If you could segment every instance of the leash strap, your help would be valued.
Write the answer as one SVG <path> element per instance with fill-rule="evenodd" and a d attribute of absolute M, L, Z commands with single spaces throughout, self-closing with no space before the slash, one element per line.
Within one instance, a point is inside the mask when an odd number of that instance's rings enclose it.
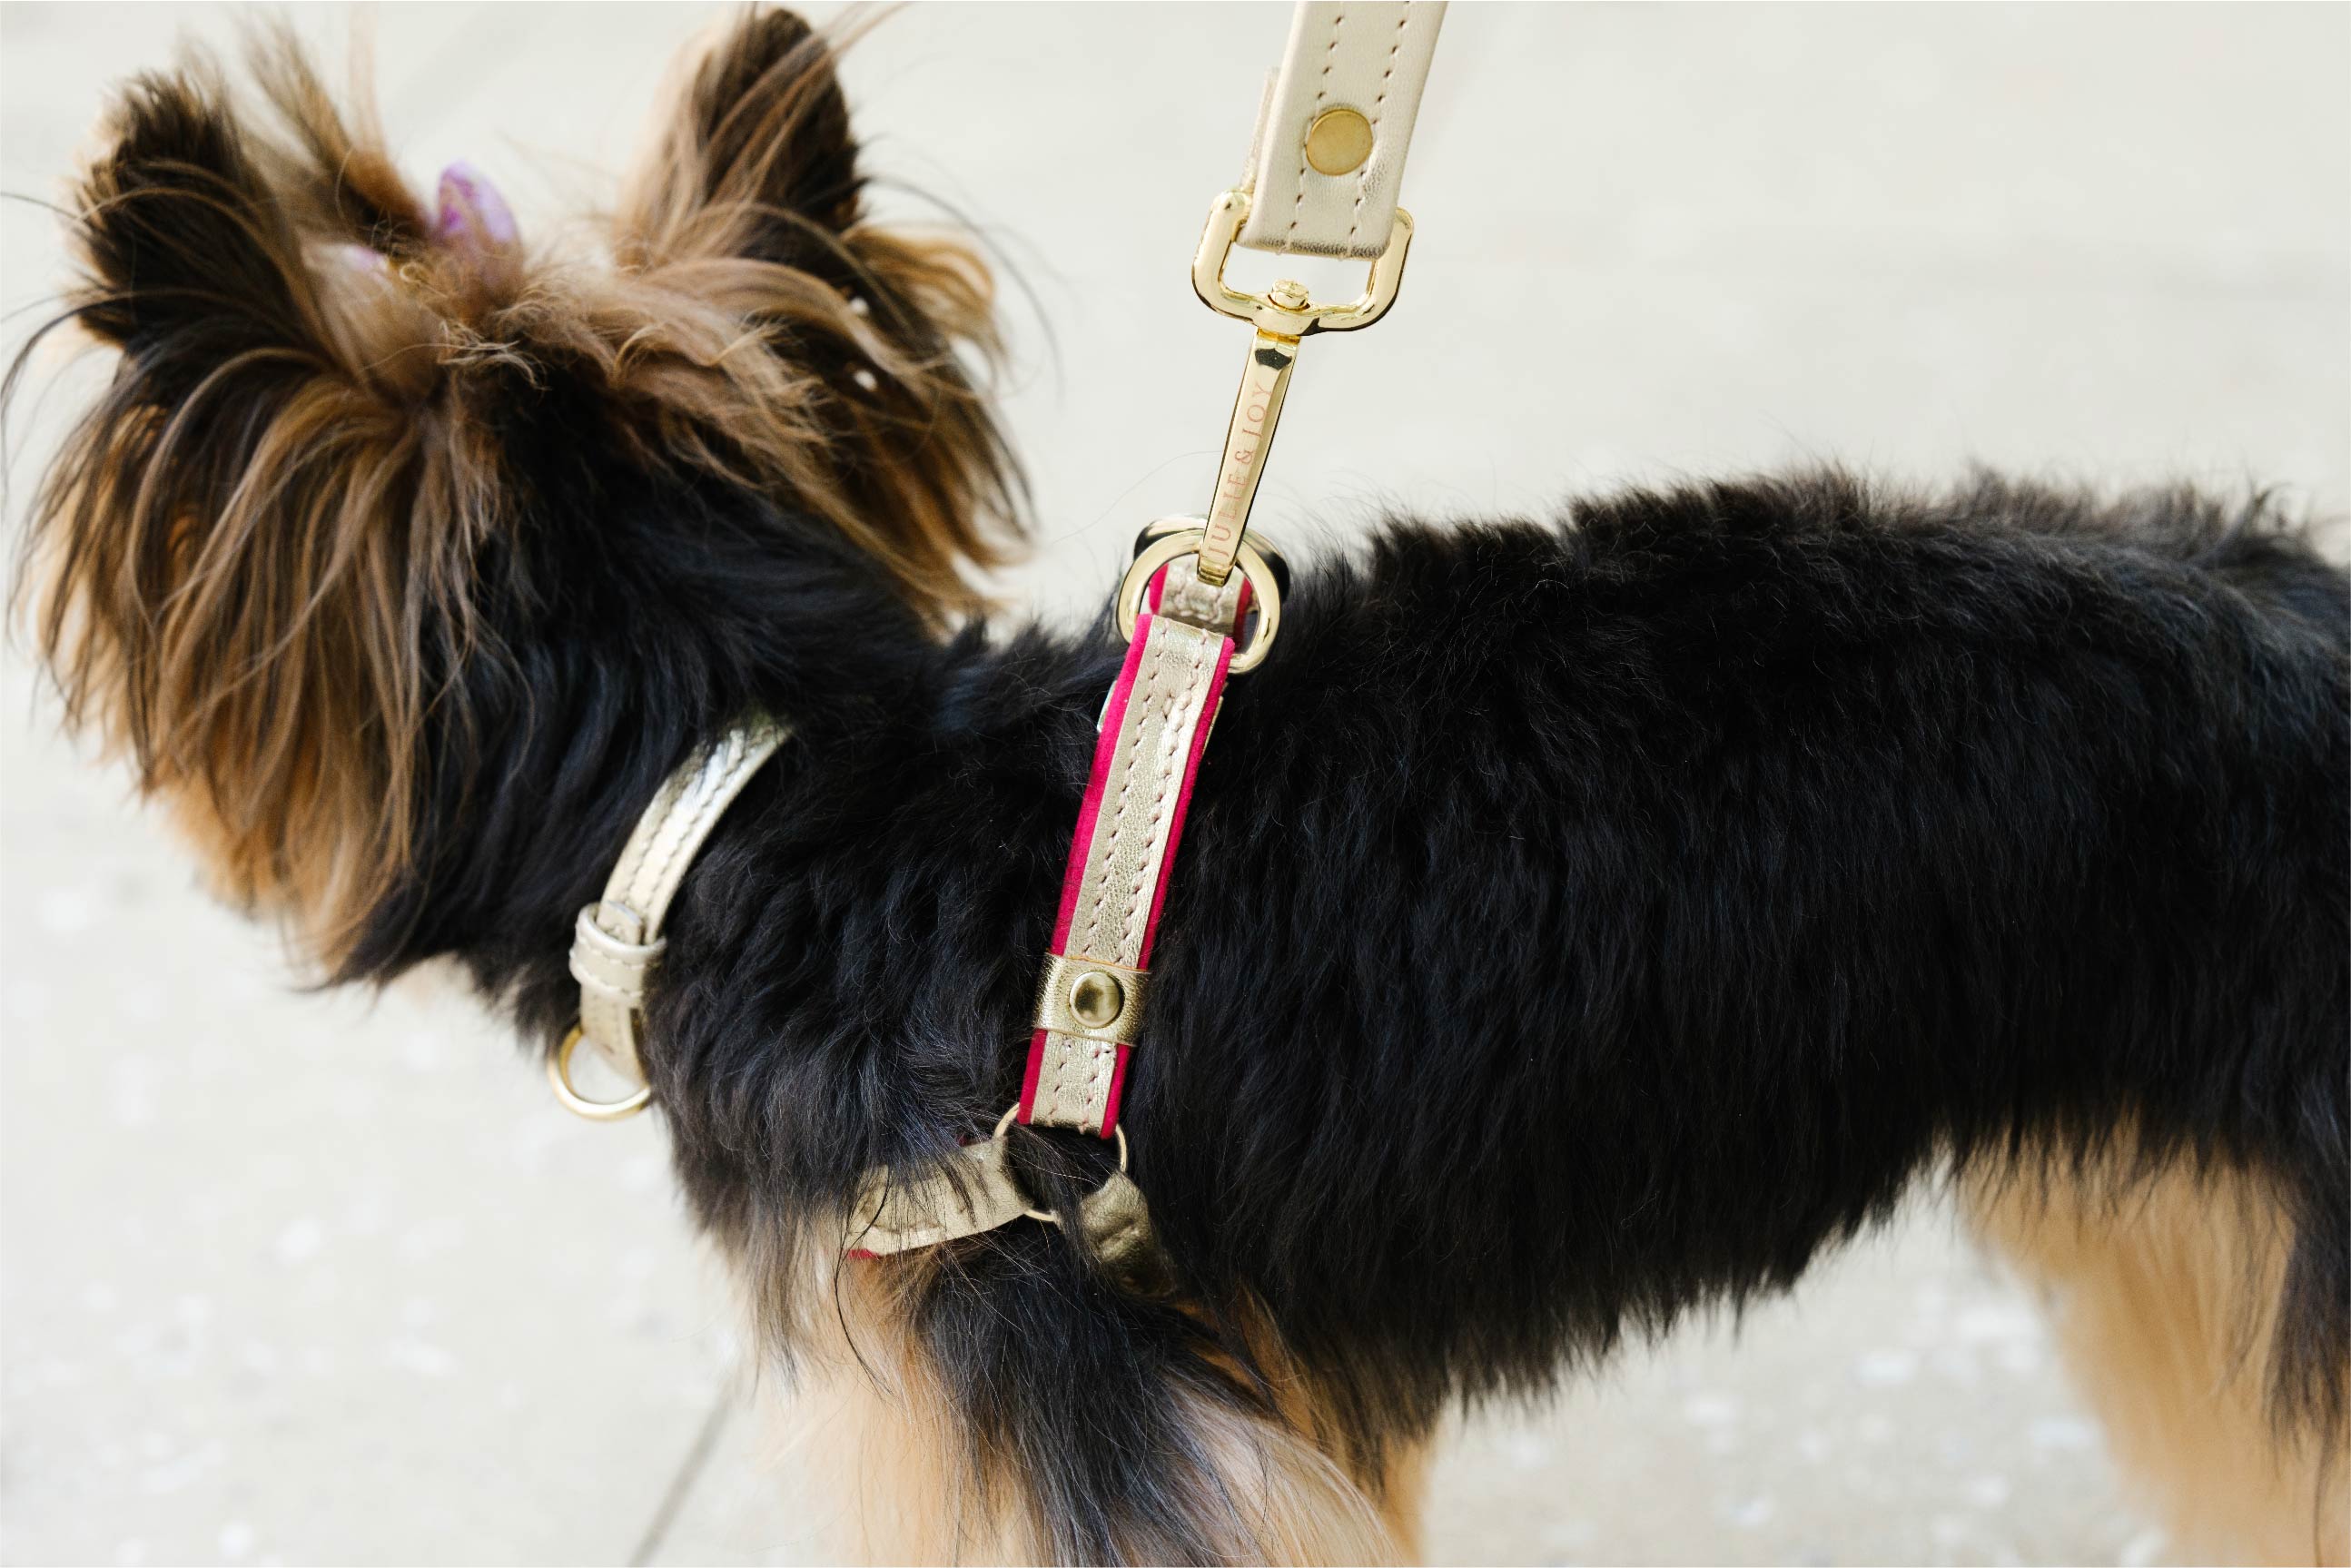
<path fill-rule="evenodd" d="M 1261 111 L 1246 181 L 1215 203 L 1193 263 L 1194 289 L 1211 308 L 1253 324 L 1254 335 L 1207 516 L 1167 520 L 1146 529 L 1113 605 L 1127 652 L 1098 723 L 1096 748 L 1069 857 L 1051 947 L 1044 958 L 1020 1097 L 988 1136 L 960 1146 L 956 1157 L 909 1181 L 883 1166 L 867 1173 L 849 1218 L 843 1250 L 852 1258 L 894 1254 L 987 1231 L 1023 1217 L 1058 1224 L 1057 1216 L 1030 1207 L 1008 1160 L 1004 1136 L 1012 1121 L 1118 1139 L 1119 1171 L 1080 1205 L 1085 1244 L 1107 1273 L 1134 1279 L 1158 1256 L 1143 1193 L 1129 1176 L 1119 1111 L 1130 1064 L 1146 1020 L 1153 945 L 1200 764 L 1228 679 L 1264 659 L 1280 627 L 1284 577 L 1276 554 L 1249 536 L 1248 517 L 1302 339 L 1373 325 L 1395 303 L 1414 225 L 1396 196 L 1444 4 L 1317 4 L 1299 5 L 1285 59 Z M 1372 263 L 1364 292 L 1351 302 L 1317 302 L 1304 286 L 1284 279 L 1259 295 L 1228 286 L 1224 264 L 1237 244 L 1282 253 L 1357 257 Z"/>
<path fill-rule="evenodd" d="M 1401 3 L 1344 3 L 1300 4 L 1284 57 L 1263 108 L 1244 188 L 1253 198 L 1250 215 L 1238 238 L 1244 246 L 1280 253 L 1374 259 L 1385 250 L 1397 205 L 1405 159 L 1446 6 L 1441 0 L 1405 0 Z"/>
<path fill-rule="evenodd" d="M 726 810 L 788 735 L 785 727 L 760 716 L 738 725 L 698 750 L 664 782 L 637 822 L 599 901 L 581 909 L 577 918 L 568 967 L 580 987 L 580 1025 L 549 1063 L 559 1100 L 591 1119 L 615 1119 L 642 1108 L 651 1096 L 644 1088 L 619 1102 L 584 1102 L 568 1083 L 571 1051 L 584 1040 L 616 1071 L 642 1086 L 647 1080 L 639 1054 L 640 1023 L 649 977 L 667 946 L 661 931 L 665 914 L 695 858 Z"/>
<path fill-rule="evenodd" d="M 1100 723 L 1097 748 L 1067 869 L 1053 942 L 1040 986 L 1019 1115 L 1023 1124 L 1074 1128 L 1109 1138 L 1114 1130 L 1125 1071 L 1144 1015 L 1152 944 L 1199 764 L 1233 660 L 1235 622 L 1249 609 L 1249 579 L 1236 572 L 1221 589 L 1201 583 L 1196 571 L 1163 567 L 1150 583 L 1151 612 L 1141 615 Z"/>
<path fill-rule="evenodd" d="M 1144 1012 L 1152 944 L 1202 754 L 1235 659 L 1235 631 L 1250 606 L 1249 577 L 1242 571 L 1249 514 L 1301 339 L 1314 331 L 1351 329 L 1375 321 L 1395 299 L 1412 224 L 1396 204 L 1404 164 L 1445 8 L 1442 3 L 1309 4 L 1297 7 L 1285 57 L 1260 115 L 1245 186 L 1217 205 L 1195 266 L 1195 286 L 1212 308 L 1251 320 L 1257 330 L 1224 450 L 1217 490 L 1188 566 L 1164 560 L 1148 580 L 1149 613 L 1137 614 L 1121 674 L 1108 699 L 1040 990 L 1018 1118 L 1024 1123 L 1111 1135 Z M 1224 258 L 1235 243 L 1285 253 L 1360 257 L 1374 263 L 1364 297 L 1345 306 L 1317 306 L 1300 285 L 1284 282 L 1260 298 L 1225 286 Z M 1278 622 L 1279 591 L 1268 593 L 1243 668 L 1260 659 Z"/>

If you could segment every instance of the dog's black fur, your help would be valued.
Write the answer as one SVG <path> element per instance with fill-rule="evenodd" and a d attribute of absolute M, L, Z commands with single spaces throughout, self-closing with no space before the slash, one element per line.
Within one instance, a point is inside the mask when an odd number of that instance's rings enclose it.
<path fill-rule="evenodd" d="M 1322 1439 L 1364 1473 L 1458 1396 L 1531 1388 L 1691 1310 L 1782 1289 L 1919 1182 L 1953 1168 L 2130 1162 L 2242 1171 L 2278 1193 L 2294 1228 L 2284 1320 L 2267 1375 L 2281 1427 L 2334 1431 L 2346 1416 L 2351 1290 L 2346 578 L 2272 513 L 2167 492 L 2116 505 L 1991 480 L 1929 500 L 1822 473 L 1586 499 L 1553 521 L 1384 525 L 1364 558 L 1304 570 L 1271 660 L 1233 685 L 1200 779 L 1158 946 L 1152 1015 L 1124 1104 L 1134 1164 L 1176 1274 L 1171 1295 L 1122 1290 L 1080 1257 L 1070 1230 L 1019 1224 L 929 1256 L 843 1265 L 909 1272 L 914 1331 L 989 1476 L 1017 1473 L 1051 1552 L 1071 1559 L 1206 1557 L 1224 1549 L 1199 1510 L 1213 1469 L 1183 1400 L 1273 1410 L 1280 1391 L 1248 1375 L 1270 1343 L 1340 1419 Z M 545 1045 L 573 1021 L 569 934 L 662 778 L 735 715 L 762 707 L 795 729 L 710 840 L 674 907 L 645 1055 L 690 1199 L 789 1322 L 826 1268 L 861 1176 L 876 1164 L 913 1175 L 987 1128 L 1018 1091 L 1033 988 L 1116 650 L 1106 630 L 937 632 L 895 574 L 793 498 L 629 440 L 591 370 L 524 341 L 535 371 L 465 406 L 516 490 L 468 560 L 468 625 L 422 628 L 426 690 L 409 865 L 340 964 L 363 982 L 452 956 Z M 215 278 L 154 276 L 262 231 L 262 189 L 204 95 L 152 87 L 114 157 L 122 197 L 89 216 L 105 294 L 88 312 L 125 353 L 124 420 L 172 411 L 161 367 L 199 377 Z M 1093 1142 L 1018 1134 L 1022 1169 L 1066 1211 L 1108 1157 Z M 766 92 L 810 55 L 804 28 L 748 23 L 729 94 Z M 855 204 L 847 142 L 790 161 L 830 172 L 822 200 L 772 230 L 796 246 Z M 224 424 L 209 461 L 235 476 L 258 412 Z M 235 319 L 238 351 L 277 331 L 284 303 Z M 170 247 L 174 183 L 204 246 Z M 913 310 L 853 268 L 837 286 Z"/>
<path fill-rule="evenodd" d="M 1425 1430 L 1448 1396 L 1525 1387 L 1698 1306 L 1785 1287 L 1926 1175 L 1985 1155 L 2086 1157 L 2130 1134 L 2138 1161 L 2242 1165 L 2282 1185 L 2296 1228 L 2287 1323 L 2272 1373 L 2279 1418 L 2329 1423 L 2342 1412 L 2351 1279 L 2346 1067 L 2346 591 L 2343 576 L 2269 517 L 2169 493 L 2111 507 L 1994 481 L 1928 503 L 1826 474 L 1592 500 L 1557 525 L 1387 526 L 1366 561 L 1305 572 L 1271 661 L 1235 684 L 1204 768 L 1159 945 L 1152 1027 L 1127 1101 L 1136 1171 L 1192 1301 L 1260 1300 L 1282 1339 L 1370 1435 Z M 788 1260 L 812 1217 L 838 1215 L 871 1163 L 913 1167 L 985 1129 L 1017 1094 L 1035 977 L 1116 651 L 1105 630 L 929 643 L 853 556 L 724 517 L 725 497 L 629 496 L 600 512 L 610 557 L 552 564 L 579 618 L 533 629 L 523 678 L 474 705 L 516 704 L 488 771 L 517 782 L 466 813 L 444 792 L 423 838 L 444 853 L 356 961 L 370 975 L 454 951 L 549 1041 L 571 1019 L 568 935 L 655 784 L 723 716 L 756 705 L 793 717 L 797 737 L 728 815 L 678 900 L 650 1061 L 687 1188 L 705 1223 Z M 1193 1317 L 1095 1283 L 1061 1233 L 1026 1226 L 973 1241 L 926 1297 L 922 1330 L 989 1448 L 1023 1454 L 1069 1558 L 1196 1551 L 1165 1482 L 1182 1439 L 1170 1387 L 1211 1387 Z M 621 625 L 658 661 L 618 659 L 594 628 Z M 1107 1407 L 1130 1425 L 1106 1447 L 1088 1414 Z"/>

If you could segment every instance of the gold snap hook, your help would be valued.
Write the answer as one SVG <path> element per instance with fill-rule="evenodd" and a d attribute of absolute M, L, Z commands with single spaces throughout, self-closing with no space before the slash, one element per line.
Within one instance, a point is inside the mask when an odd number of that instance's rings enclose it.
<path fill-rule="evenodd" d="M 1225 585 L 1237 559 L 1302 339 L 1319 332 L 1353 330 L 1374 324 L 1386 313 L 1397 295 L 1414 227 L 1409 213 L 1398 207 L 1384 250 L 1373 265 L 1364 295 L 1344 305 L 1316 304 L 1302 286 L 1286 279 L 1261 296 L 1234 289 L 1224 281 L 1223 270 L 1250 210 L 1250 193 L 1228 190 L 1213 207 L 1194 261 L 1193 284 L 1200 298 L 1217 311 L 1252 322 L 1256 329 L 1227 434 L 1196 566 L 1200 579 L 1214 588 Z"/>

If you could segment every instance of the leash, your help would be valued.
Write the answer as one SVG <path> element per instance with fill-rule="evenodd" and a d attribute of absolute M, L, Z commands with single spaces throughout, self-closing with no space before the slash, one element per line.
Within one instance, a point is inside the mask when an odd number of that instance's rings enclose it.
<path fill-rule="evenodd" d="M 1119 1168 L 1079 1206 L 1085 1242 L 1105 1267 L 1132 1271 L 1155 1252 L 1146 1203 L 1131 1176 L 1119 1109 L 1133 1055 L 1144 1037 L 1153 944 L 1200 764 L 1229 679 L 1259 666 L 1279 635 L 1286 570 L 1277 550 L 1249 533 L 1249 518 L 1303 340 L 1373 326 L 1395 302 L 1413 233 L 1411 215 L 1397 204 L 1405 157 L 1446 5 L 1439 0 L 1306 4 L 1297 6 L 1284 57 L 1263 99 L 1243 182 L 1214 203 L 1192 266 L 1194 291 L 1213 310 L 1251 323 L 1253 332 L 1207 515 L 1165 519 L 1144 529 L 1113 602 L 1127 653 L 1106 702 L 1036 1000 L 1022 1091 L 988 1136 L 961 1146 L 954 1159 L 914 1181 L 870 1171 L 852 1210 L 844 1252 L 867 1258 L 918 1249 L 1026 1218 L 1058 1225 L 1058 1215 L 1034 1207 L 1008 1162 L 1005 1139 L 1014 1122 L 1115 1140 Z M 581 987 L 580 1018 L 548 1064 L 558 1099 L 581 1116 L 613 1121 L 639 1113 L 652 1099 L 635 1045 L 647 980 L 664 948 L 661 919 L 693 859 L 731 800 L 786 736 L 783 727 L 761 717 L 733 727 L 665 783 L 637 825 L 601 901 L 580 912 L 569 964 Z M 1257 295 L 1232 287 L 1223 275 L 1234 248 L 1365 261 L 1370 274 L 1357 298 L 1332 304 L 1287 279 Z M 583 1040 L 639 1088 L 616 1102 L 588 1101 L 570 1085 L 569 1062 Z"/>
<path fill-rule="evenodd" d="M 1215 202 L 1193 263 L 1193 287 L 1209 308 L 1255 328 L 1207 516 L 1167 519 L 1146 528 L 1113 602 L 1127 653 L 1106 703 L 1038 995 L 1021 1094 L 987 1138 L 962 1147 L 949 1166 L 911 1184 L 871 1172 L 852 1214 L 849 1255 L 874 1256 L 919 1249 L 1025 1218 L 1059 1223 L 1023 1196 L 1007 1161 L 1003 1138 L 1014 1122 L 1116 1139 L 1119 1169 L 1079 1207 L 1086 1243 L 1107 1270 L 1129 1273 L 1155 1249 L 1143 1195 L 1130 1176 L 1119 1108 L 1133 1054 L 1144 1036 L 1152 946 L 1197 773 L 1228 679 L 1262 663 L 1279 632 L 1284 573 L 1278 554 L 1249 537 L 1247 524 L 1302 340 L 1318 333 L 1362 329 L 1384 317 L 1398 294 L 1414 225 L 1397 201 L 1405 157 L 1445 5 L 1407 0 L 1384 4 L 1301 4 L 1284 57 L 1263 103 L 1244 183 Z M 1322 303 L 1288 279 L 1258 295 L 1233 288 L 1223 276 L 1235 246 L 1291 255 L 1352 257 L 1371 264 L 1364 294 L 1346 303 Z"/>
<path fill-rule="evenodd" d="M 1405 159 L 1445 6 L 1441 4 L 1303 4 L 1297 8 L 1284 59 L 1263 103 L 1244 183 L 1214 204 L 1192 267 L 1195 292 L 1212 308 L 1255 327 L 1207 517 L 1162 522 L 1146 530 L 1115 601 L 1128 656 L 1109 698 L 1040 989 L 1018 1120 L 1111 1135 L 1144 1008 L 1151 946 L 1199 763 L 1229 675 L 1256 668 L 1279 633 L 1282 574 L 1246 528 L 1303 339 L 1322 332 L 1355 330 L 1379 321 L 1396 299 L 1414 225 L 1397 201 Z M 1364 294 L 1345 304 L 1316 304 L 1302 286 L 1284 279 L 1261 296 L 1231 288 L 1223 271 L 1236 244 L 1281 254 L 1353 257 L 1372 263 Z"/>

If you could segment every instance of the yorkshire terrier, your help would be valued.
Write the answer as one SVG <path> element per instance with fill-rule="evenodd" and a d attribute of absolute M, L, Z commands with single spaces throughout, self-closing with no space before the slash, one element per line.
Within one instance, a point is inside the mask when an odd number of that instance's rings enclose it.
<path fill-rule="evenodd" d="M 2275 509 L 2165 490 L 2114 505 L 1989 478 L 1922 498 L 1828 472 L 1588 498 L 1552 521 L 1382 525 L 1358 556 L 1301 568 L 1273 656 L 1232 692 L 1196 785 L 1123 1120 L 1156 1238 L 1145 1273 L 1105 1267 L 1077 1226 L 1022 1222 L 896 1257 L 843 1256 L 866 1172 L 919 1179 L 982 1138 L 1019 1094 L 1038 970 L 1118 647 L 1109 631 L 989 630 L 973 581 L 1018 545 L 1019 478 L 977 376 L 992 345 L 988 274 L 965 245 L 874 225 L 829 42 L 785 11 L 747 15 L 705 56 L 595 258 L 532 250 L 490 186 L 457 169 L 427 205 L 287 45 L 260 52 L 258 115 L 200 65 L 131 84 L 71 210 L 84 277 L 66 315 L 120 357 L 31 505 L 22 580 L 68 720 L 119 746 L 232 897 L 282 925 L 326 975 L 370 985 L 447 957 L 542 1051 L 574 1021 L 573 929 L 664 778 L 740 714 L 776 715 L 791 737 L 726 814 L 681 889 L 642 1051 L 694 1214 L 733 1260 L 768 1354 L 837 1384 L 878 1555 L 1188 1562 L 1408 1557 L 1429 1436 L 1460 1398 L 1541 1389 L 1696 1310 L 1782 1291 L 1920 1184 L 1953 1177 L 1991 1242 L 2055 1298 L 2072 1368 L 2182 1541 L 2218 1553 L 2342 1559 L 2351 1343 L 2346 578 Z M 1113 1162 L 1102 1139 L 1018 1130 L 1008 1137 L 1025 1189 L 1065 1219 Z"/>

